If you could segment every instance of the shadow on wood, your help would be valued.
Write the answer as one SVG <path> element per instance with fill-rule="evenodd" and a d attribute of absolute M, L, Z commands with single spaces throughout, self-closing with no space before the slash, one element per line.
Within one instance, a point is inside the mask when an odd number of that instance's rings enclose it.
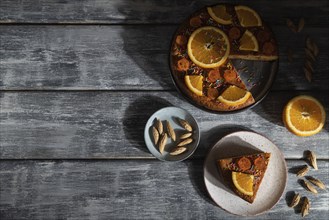
<path fill-rule="evenodd" d="M 214 145 L 222 138 L 227 135 L 234 132 L 241 131 L 252 131 L 247 128 L 242 126 L 232 125 L 227 124 L 225 125 L 221 125 L 213 128 L 207 131 L 202 133 L 201 138 L 200 145 L 194 154 L 199 155 L 204 155 L 211 150 Z M 192 184 L 196 192 L 198 192 L 199 196 L 207 202 L 213 205 L 217 206 L 211 198 L 206 188 L 204 181 L 204 163 L 205 159 L 203 156 L 202 160 L 195 160 L 196 156 L 194 159 L 193 163 L 185 162 L 188 167 L 188 173 Z M 225 183 L 222 182 L 222 185 L 225 186 Z M 218 172 L 217 171 L 212 172 Z"/>
<path fill-rule="evenodd" d="M 270 91 L 269 94 L 256 106 L 252 109 L 252 110 L 260 116 L 270 122 L 276 125 L 283 127 L 284 125 L 282 119 L 282 114 L 285 102 L 286 103 L 287 103 L 291 94 L 287 95 L 289 96 L 280 97 L 280 100 L 274 101 L 273 100 L 273 95 Z M 284 99 L 284 101 L 281 100 Z"/>
<path fill-rule="evenodd" d="M 143 96 L 137 99 L 129 105 L 125 111 L 123 121 L 123 125 L 124 133 L 126 137 L 125 139 L 129 141 L 134 146 L 145 152 L 149 152 L 144 142 L 144 129 L 147 122 L 150 116 L 155 112 L 160 109 L 165 107 L 172 106 L 172 104 L 165 100 L 155 96 L 146 95 L 148 96 Z"/>
<path fill-rule="evenodd" d="M 188 168 L 188 172 L 189 178 L 191 182 L 194 189 L 202 199 L 208 203 L 213 204 L 211 205 L 217 206 L 208 193 L 204 181 L 203 171 L 203 167 L 204 159 L 200 160 L 193 160 L 192 164 L 188 161 L 184 162 Z"/>
<path fill-rule="evenodd" d="M 241 131 L 252 131 L 252 130 L 246 127 L 232 124 L 223 124 L 225 125 L 220 125 L 210 129 L 210 130 L 202 132 L 201 137 L 200 144 L 198 148 L 195 153 L 197 155 L 206 155 L 209 150 L 222 138 L 227 135 L 234 132 Z"/>
<path fill-rule="evenodd" d="M 175 88 L 171 78 L 170 72 L 169 61 L 169 52 L 171 39 L 173 35 L 175 28 L 174 26 L 138 26 L 137 28 L 133 28 L 130 26 L 123 26 L 123 30 L 120 34 L 123 42 L 123 48 L 127 56 L 129 56 L 139 69 L 133 71 L 139 71 L 140 74 L 143 74 L 150 79 L 149 81 L 139 82 L 146 85 L 153 82 L 153 80 L 158 83 L 161 88 L 167 90 L 167 89 L 174 90 Z M 159 36 L 160 32 L 165 32 L 165 35 Z M 129 67 L 122 67 L 127 69 L 129 72 Z M 129 73 L 127 76 L 129 77 Z"/>
<path fill-rule="evenodd" d="M 305 165 L 298 165 L 300 166 L 295 166 L 288 169 L 288 172 L 293 174 L 297 174 L 299 170 L 300 171 L 303 167 L 304 169 Z"/>

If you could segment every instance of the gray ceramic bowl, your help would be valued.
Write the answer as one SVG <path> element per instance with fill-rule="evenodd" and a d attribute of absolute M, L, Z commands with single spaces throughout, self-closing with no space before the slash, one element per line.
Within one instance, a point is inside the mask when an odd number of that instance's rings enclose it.
<path fill-rule="evenodd" d="M 182 161 L 186 159 L 191 156 L 199 145 L 200 137 L 200 131 L 197 123 L 193 116 L 185 110 L 180 108 L 174 107 L 166 107 L 161 109 L 156 112 L 151 116 L 146 124 L 144 132 L 144 137 L 146 145 L 149 150 L 154 156 L 160 160 L 165 161 L 169 161 L 173 162 L 178 161 Z M 172 126 L 177 136 L 176 141 L 174 141 L 169 137 L 165 149 L 165 153 L 161 154 L 157 145 L 154 144 L 152 132 L 152 126 L 155 124 L 156 118 L 161 120 L 164 126 L 164 132 L 166 132 L 165 120 L 168 120 Z M 187 131 L 179 125 L 177 118 L 180 118 L 185 120 L 191 125 L 193 129 L 192 133 L 193 142 L 187 145 L 187 151 L 181 154 L 177 155 L 169 155 L 170 150 L 174 148 L 180 141 L 178 137 Z"/>

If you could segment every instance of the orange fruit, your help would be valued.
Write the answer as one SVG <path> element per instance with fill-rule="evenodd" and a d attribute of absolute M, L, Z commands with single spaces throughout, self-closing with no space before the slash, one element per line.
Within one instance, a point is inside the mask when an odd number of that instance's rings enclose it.
<path fill-rule="evenodd" d="M 289 130 L 293 133 L 299 136 L 310 136 L 320 132 L 323 127 L 325 122 L 326 114 L 323 106 L 318 100 L 313 97 L 304 95 L 300 95 L 290 100 L 286 105 L 283 112 L 283 120 L 284 124 L 287 128 Z"/>
<path fill-rule="evenodd" d="M 259 49 L 258 41 L 257 40 L 255 36 L 248 30 L 246 30 L 242 36 L 240 40 L 240 45 L 239 49 L 241 50 L 254 51 L 258 51 Z"/>
<path fill-rule="evenodd" d="M 232 180 L 237 190 L 242 193 L 249 196 L 253 196 L 253 184 L 254 176 L 240 172 L 232 172 Z"/>
<path fill-rule="evenodd" d="M 229 54 L 230 50 L 230 46 L 229 41 L 225 33 L 219 29 L 211 26 L 207 26 L 199 28 L 192 33 L 188 41 L 188 54 L 191 60 L 197 65 L 203 68 L 215 68 L 221 66 L 226 60 Z"/>
<path fill-rule="evenodd" d="M 185 75 L 185 82 L 188 88 L 194 93 L 199 96 L 202 96 L 203 94 L 202 90 L 203 88 L 203 76 L 201 75 Z"/>
<path fill-rule="evenodd" d="M 231 24 L 232 22 L 232 17 L 226 10 L 226 6 L 224 5 L 218 5 L 211 7 L 207 7 L 207 10 L 210 16 L 217 22 L 221 24 Z"/>
<path fill-rule="evenodd" d="M 225 89 L 225 90 L 218 98 L 219 101 L 226 104 L 230 106 L 236 106 L 244 103 L 250 98 L 251 94 L 250 92 L 233 85 L 230 85 L 229 87 Z"/>
<path fill-rule="evenodd" d="M 245 27 L 262 26 L 262 21 L 259 15 L 252 9 L 246 6 L 239 5 L 241 6 L 235 6 L 235 10 L 239 21 L 241 25 L 241 26 Z"/>

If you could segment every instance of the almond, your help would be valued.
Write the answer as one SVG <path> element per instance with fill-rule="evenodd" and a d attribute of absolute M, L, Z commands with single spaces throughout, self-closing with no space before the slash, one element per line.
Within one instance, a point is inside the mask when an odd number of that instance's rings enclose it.
<path fill-rule="evenodd" d="M 184 146 L 179 146 L 181 147 L 177 147 L 173 149 L 170 153 L 170 155 L 178 155 L 183 153 L 188 149 Z"/>
<path fill-rule="evenodd" d="M 192 141 L 193 143 L 193 139 L 192 138 L 188 138 L 180 142 L 177 146 L 184 146 L 191 143 Z"/>

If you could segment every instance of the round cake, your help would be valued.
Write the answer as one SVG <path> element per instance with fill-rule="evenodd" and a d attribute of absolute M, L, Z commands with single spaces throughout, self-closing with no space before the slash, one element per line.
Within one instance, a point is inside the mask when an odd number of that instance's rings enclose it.
<path fill-rule="evenodd" d="M 257 12 L 247 6 L 237 5 L 222 4 L 204 8 L 194 13 L 185 21 L 180 26 L 174 35 L 171 47 L 170 62 L 172 74 L 175 83 L 179 90 L 191 101 L 198 106 L 212 111 L 221 112 L 235 111 L 252 105 L 261 98 L 254 99 L 253 88 L 257 83 L 250 84 L 253 78 L 252 71 L 248 71 L 248 65 L 244 66 L 239 65 L 243 63 L 258 62 L 258 64 L 277 62 L 278 56 L 277 44 L 273 33 L 270 28 L 266 25 Z M 275 78 L 271 76 L 271 81 Z M 268 91 L 269 86 L 265 87 Z M 264 77 L 260 75 L 259 79 Z"/>

